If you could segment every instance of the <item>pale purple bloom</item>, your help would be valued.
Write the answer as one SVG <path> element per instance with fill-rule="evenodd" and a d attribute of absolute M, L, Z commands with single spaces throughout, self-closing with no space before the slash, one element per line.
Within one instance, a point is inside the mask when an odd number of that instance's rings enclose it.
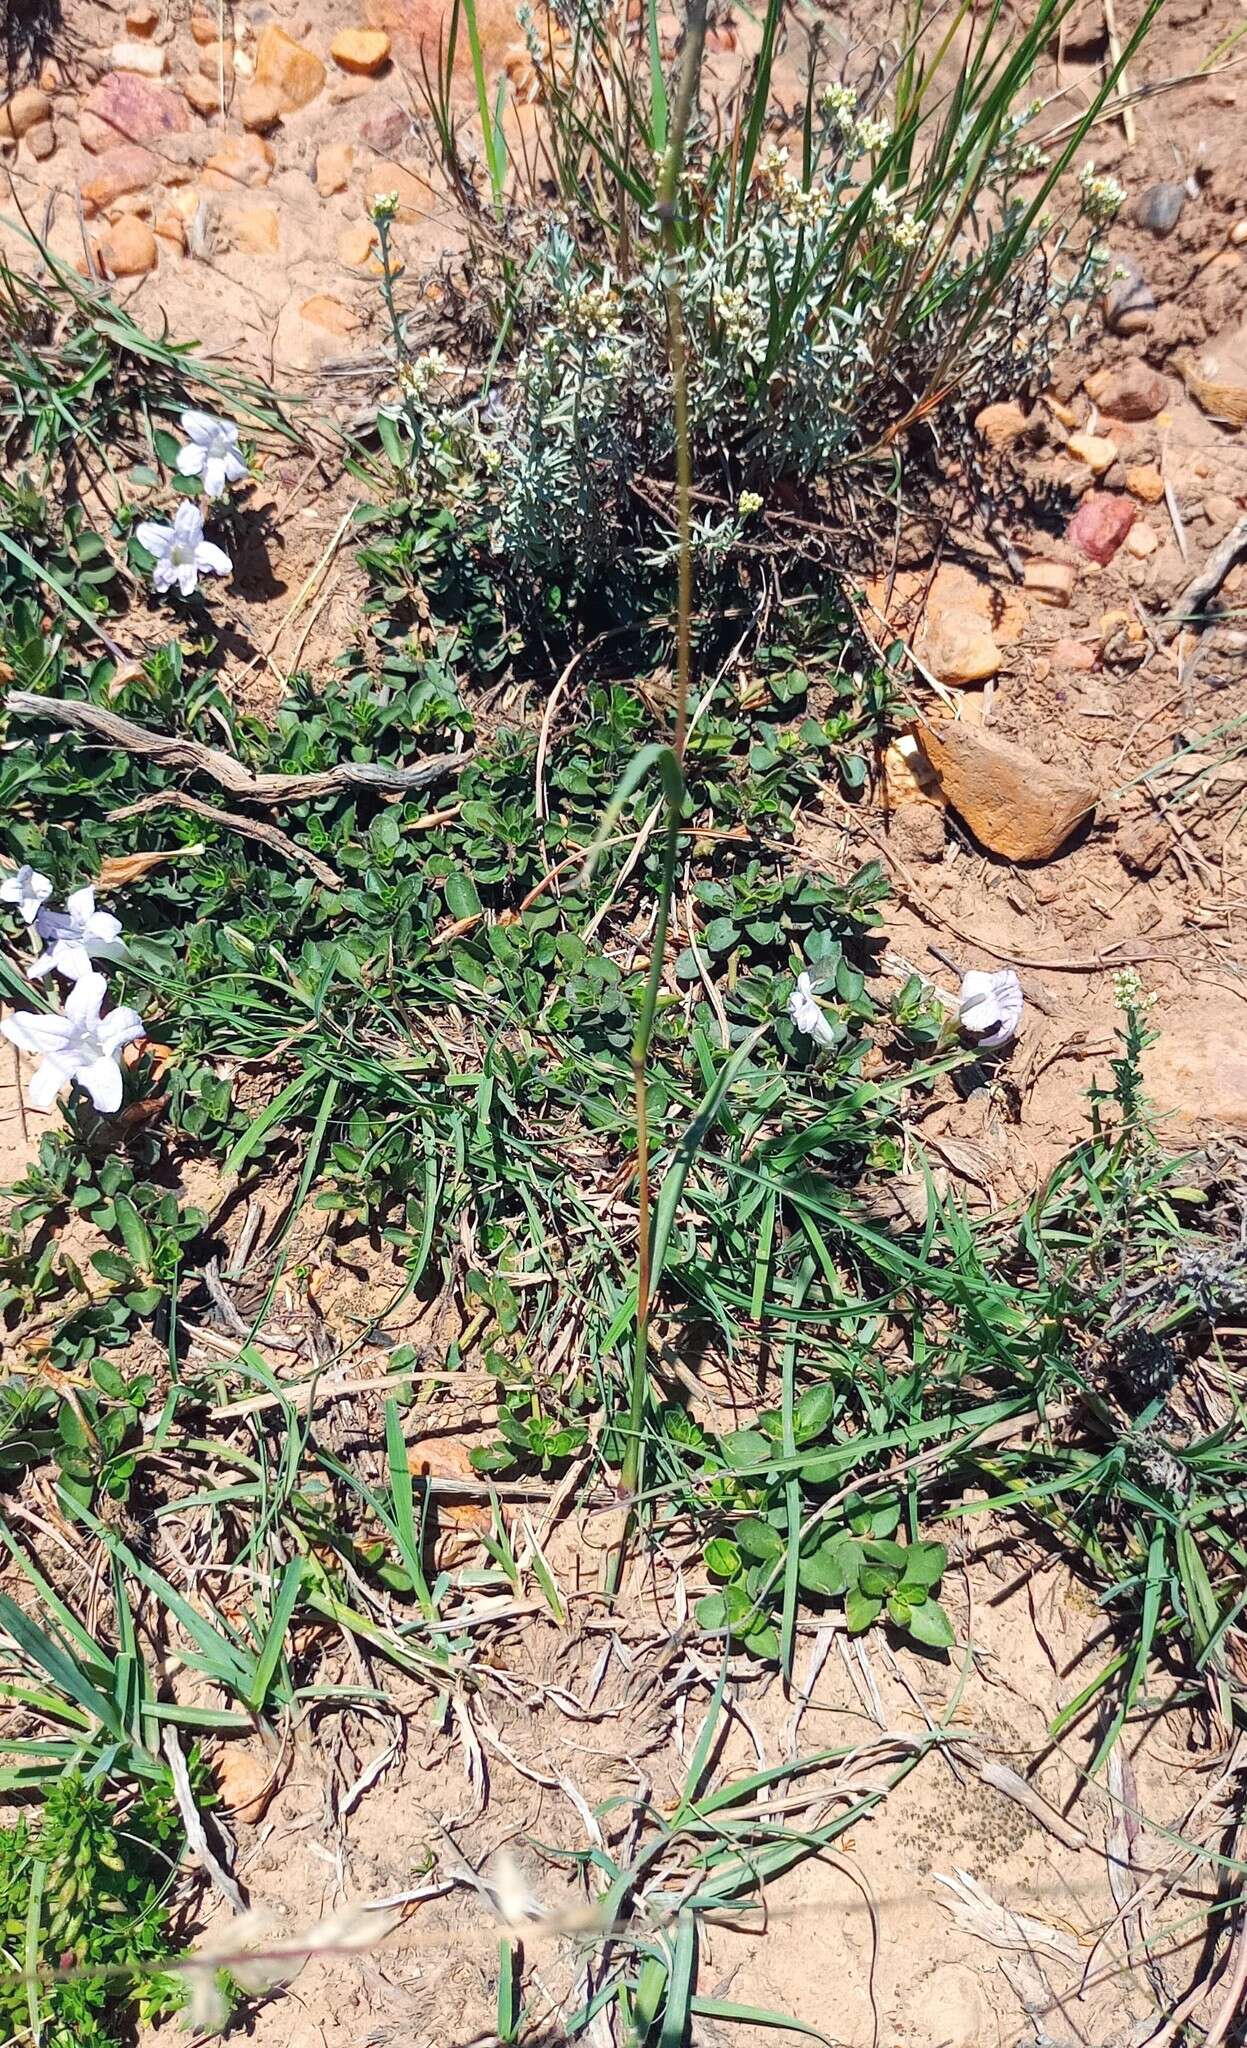
<path fill-rule="evenodd" d="M 136 529 L 137 540 L 154 557 L 153 586 L 158 593 L 165 594 L 175 583 L 183 598 L 195 593 L 200 575 L 228 575 L 232 569 L 231 559 L 222 549 L 204 539 L 204 521 L 198 507 L 189 500 L 182 500 L 170 526 L 145 520 Z"/>
<path fill-rule="evenodd" d="M 66 996 L 63 1010 L 56 1013 L 18 1013 L 0 1023 L 0 1032 L 22 1050 L 41 1056 L 27 1091 L 31 1107 L 47 1111 L 65 1086 L 76 1081 L 88 1094 L 97 1113 L 113 1113 L 121 1106 L 124 1080 L 118 1056 L 124 1047 L 146 1035 L 142 1017 L 132 1008 L 122 1006 L 101 1017 L 107 986 L 104 975 L 88 970 Z"/>
<path fill-rule="evenodd" d="M 21 917 L 28 925 L 34 922 L 52 892 L 52 882 L 45 876 L 37 872 L 28 864 L 24 864 L 0 881 L 0 901 L 16 905 Z"/>
<path fill-rule="evenodd" d="M 997 972 L 971 971 L 964 976 L 959 994 L 958 1015 L 959 1024 L 980 1050 L 995 1050 L 1008 1043 L 1016 1034 L 1024 1006 L 1023 990 L 1015 972 L 1006 969 Z"/>
<path fill-rule="evenodd" d="M 180 424 L 189 441 L 178 454 L 176 467 L 183 476 L 202 476 L 204 493 L 209 499 L 224 496 L 228 484 L 246 478 L 249 473 L 240 453 L 238 430 L 234 423 L 198 410 L 187 410 L 180 415 Z"/>
<path fill-rule="evenodd" d="M 99 958 L 115 961 L 125 958 L 126 948 L 121 938 L 121 922 L 116 917 L 95 907 L 94 890 L 85 886 L 67 897 L 67 914 L 42 909 L 38 912 L 35 927 L 41 938 L 50 942 L 28 969 L 28 977 L 34 981 L 54 971 L 75 982 L 90 970 L 92 960 Z"/>
<path fill-rule="evenodd" d="M 819 1047 L 828 1048 L 836 1045 L 836 1035 L 814 994 L 809 973 L 804 970 L 798 977 L 795 989 L 788 999 L 788 1012 L 797 1030 L 811 1037 Z"/>

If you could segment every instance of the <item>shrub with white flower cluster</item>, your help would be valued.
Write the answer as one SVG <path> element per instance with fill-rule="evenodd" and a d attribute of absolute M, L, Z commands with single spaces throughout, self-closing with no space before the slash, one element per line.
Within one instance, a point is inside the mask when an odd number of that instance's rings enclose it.
<path fill-rule="evenodd" d="M 1038 381 L 1102 276 L 1097 234 L 1112 213 L 1111 180 L 1083 178 L 1080 204 L 1056 227 L 1018 186 L 1040 168 L 1041 153 L 1020 138 L 1036 104 L 1008 116 L 968 195 L 964 178 L 923 172 L 910 129 L 900 136 L 877 112 L 864 113 L 847 85 L 822 94 L 806 160 L 778 147 L 763 151 L 744 197 L 730 178 L 710 178 L 696 146 L 685 175 L 691 227 L 678 258 L 688 346 L 695 470 L 721 496 L 725 479 L 768 498 L 775 484 L 833 484 L 931 389 L 956 385 L 966 412 Z M 488 532 L 494 552 L 524 580 L 536 572 L 571 590 L 589 585 L 635 536 L 648 481 L 671 473 L 672 410 L 667 325 L 668 260 L 653 220 L 630 272 L 616 276 L 605 248 L 566 214 L 532 220 L 532 251 L 503 296 L 521 343 L 510 374 L 466 401 L 406 366 L 399 372 L 415 492 Z M 695 544 L 710 557 L 740 534 L 732 501 L 722 514 L 699 518 Z"/>
<path fill-rule="evenodd" d="M 108 991 L 106 977 L 92 965 L 97 958 L 115 962 L 127 957 L 119 919 L 96 908 L 93 888 L 88 886 L 69 894 L 64 913 L 49 908 L 52 882 L 26 863 L 0 881 L 0 902 L 14 905 L 25 924 L 43 944 L 26 972 L 32 981 L 54 973 L 70 984 L 60 1012 L 18 1012 L 0 1023 L 0 1032 L 17 1048 L 40 1057 L 27 1096 L 33 1109 L 48 1110 L 65 1087 L 75 1083 L 85 1091 L 98 1113 L 113 1113 L 120 1107 L 123 1093 L 122 1050 L 146 1036 L 143 1019 L 134 1008 L 120 1004 L 103 1014 Z"/>
<path fill-rule="evenodd" d="M 186 599 L 194 594 L 203 575 L 230 575 L 233 564 L 225 550 L 205 538 L 203 514 L 195 502 L 185 498 L 179 505 L 170 524 L 154 521 L 139 522 L 135 537 L 153 559 L 152 584 L 161 596 L 174 588 Z M 176 466 L 181 476 L 201 478 L 204 496 L 210 500 L 224 497 L 230 484 L 246 479 L 250 474 L 241 453 L 237 425 L 193 408 L 182 412 L 179 422 L 188 439 L 178 453 Z"/>

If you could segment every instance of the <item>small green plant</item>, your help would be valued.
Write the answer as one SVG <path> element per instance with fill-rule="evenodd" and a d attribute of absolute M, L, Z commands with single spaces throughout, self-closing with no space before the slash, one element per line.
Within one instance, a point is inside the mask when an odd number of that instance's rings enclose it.
<path fill-rule="evenodd" d="M 136 2021 L 143 2025 L 178 2011 L 183 2001 L 183 1987 L 160 1967 L 171 1943 L 167 1898 L 182 1846 L 181 1824 L 170 1796 L 156 1787 L 145 1787 L 124 1811 L 109 1802 L 94 1781 L 70 1770 L 50 1784 L 39 1817 L 0 1828 L 0 1917 L 6 1954 L 0 1973 L 0 2039 L 17 2040 L 30 2036 L 54 2048 L 121 2048 Z"/>

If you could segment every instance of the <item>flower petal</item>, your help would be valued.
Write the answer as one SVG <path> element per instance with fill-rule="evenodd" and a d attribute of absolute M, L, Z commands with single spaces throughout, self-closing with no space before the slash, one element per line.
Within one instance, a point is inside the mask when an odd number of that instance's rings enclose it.
<path fill-rule="evenodd" d="M 65 1000 L 64 1013 L 79 1032 L 97 1029 L 100 1023 L 100 1012 L 107 993 L 107 985 L 104 975 L 91 970 L 79 979 Z"/>
<path fill-rule="evenodd" d="M 229 449 L 224 456 L 224 468 L 227 481 L 236 482 L 248 477 L 250 473 L 246 463 L 234 449 Z"/>
<path fill-rule="evenodd" d="M 175 540 L 193 548 L 201 542 L 203 533 L 203 517 L 197 505 L 189 499 L 183 499 L 174 515 L 173 530 Z"/>
<path fill-rule="evenodd" d="M 221 575 L 230 575 L 233 566 L 231 558 L 224 550 L 212 543 L 202 540 L 197 546 L 195 552 L 195 566 L 200 572 Z"/>
<path fill-rule="evenodd" d="M 61 1091 L 72 1077 L 70 1073 L 62 1071 L 52 1059 L 45 1058 L 30 1078 L 27 1087 L 27 1099 L 31 1107 L 41 1111 L 50 1109 Z"/>
<path fill-rule="evenodd" d="M 159 594 L 166 594 L 174 583 L 176 572 L 171 560 L 167 556 L 156 563 L 152 576 L 153 588 Z"/>
<path fill-rule="evenodd" d="M 203 471 L 204 489 L 206 497 L 214 499 L 223 495 L 226 485 L 226 464 L 223 456 L 214 452 L 205 457 Z"/>
<path fill-rule="evenodd" d="M 193 560 L 178 565 L 174 573 L 178 588 L 182 596 L 188 598 L 193 595 L 197 587 L 198 578 L 196 565 Z"/>
<path fill-rule="evenodd" d="M 101 1022 L 98 1033 L 99 1043 L 109 1055 L 113 1056 L 125 1046 L 146 1036 L 144 1020 L 136 1010 L 129 1006 L 119 1006 L 107 1015 Z"/>
<path fill-rule="evenodd" d="M 63 1013 L 49 1013 L 19 1012 L 0 1022 L 0 1032 L 16 1046 L 25 1051 L 46 1055 L 62 1049 L 76 1036 L 70 1020 Z"/>
<path fill-rule="evenodd" d="M 135 535 L 141 546 L 158 560 L 167 554 L 173 542 L 173 528 L 167 525 L 151 521 L 140 521 L 135 529 Z"/>
<path fill-rule="evenodd" d="M 97 1112 L 113 1113 L 120 1107 L 123 1093 L 123 1079 L 120 1067 L 113 1057 L 101 1057 L 78 1068 L 74 1078 L 88 1093 Z"/>
<path fill-rule="evenodd" d="M 206 456 L 204 447 L 192 442 L 180 448 L 175 465 L 179 473 L 185 476 L 197 476 L 203 472 Z"/>
<path fill-rule="evenodd" d="M 192 443 L 206 446 L 216 439 L 223 424 L 217 417 L 196 409 L 187 409 L 180 414 L 180 426 Z"/>
<path fill-rule="evenodd" d="M 95 911 L 94 889 L 90 886 L 85 886 L 68 895 L 66 899 L 66 908 L 73 925 L 81 931 L 87 926 Z"/>

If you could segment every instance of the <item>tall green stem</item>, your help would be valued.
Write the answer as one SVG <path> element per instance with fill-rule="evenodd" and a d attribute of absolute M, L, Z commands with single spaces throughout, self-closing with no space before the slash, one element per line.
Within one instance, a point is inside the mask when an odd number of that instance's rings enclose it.
<path fill-rule="evenodd" d="M 688 405 L 687 354 L 682 310 L 677 205 L 688 128 L 697 93 L 705 36 L 706 0 L 689 0 L 681 79 L 660 185 L 657 211 L 665 254 L 669 353 L 672 373 L 678 532 L 678 615 L 674 775 L 664 779 L 666 790 L 665 838 L 658 900 L 646 986 L 631 1049 L 637 1139 L 638 1231 L 636 1322 L 622 1485 L 630 1504 L 640 1490 L 644 1479 L 644 1424 L 648 1378 L 648 1350 L 653 1291 L 647 1069 L 663 972 L 676 872 L 679 831 L 685 791 L 683 765 L 687 733 L 691 664 L 692 571 L 691 534 L 692 468 Z M 629 1534 L 627 1529 L 609 1565 L 606 1589 L 615 1591 Z"/>

